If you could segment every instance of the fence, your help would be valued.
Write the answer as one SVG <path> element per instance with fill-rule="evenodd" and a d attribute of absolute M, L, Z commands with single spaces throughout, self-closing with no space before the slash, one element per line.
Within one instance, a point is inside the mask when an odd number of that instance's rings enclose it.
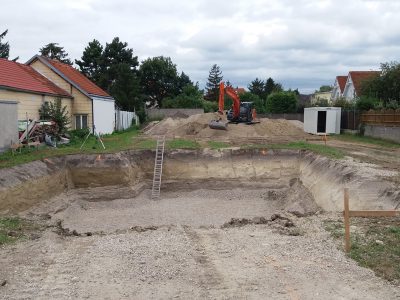
<path fill-rule="evenodd" d="M 119 131 L 122 130 L 127 129 L 132 126 L 133 122 L 134 119 L 135 125 L 139 125 L 139 120 L 135 112 L 123 111 L 117 109 L 115 112 L 115 130 Z"/>
<path fill-rule="evenodd" d="M 371 110 L 367 112 L 364 112 L 361 116 L 361 122 L 366 124 L 377 125 L 399 126 L 400 126 L 400 110 L 393 110 L 377 111 Z"/>
<path fill-rule="evenodd" d="M 358 130 L 360 122 L 360 112 L 355 110 L 342 110 L 341 115 L 341 129 L 356 130 Z"/>

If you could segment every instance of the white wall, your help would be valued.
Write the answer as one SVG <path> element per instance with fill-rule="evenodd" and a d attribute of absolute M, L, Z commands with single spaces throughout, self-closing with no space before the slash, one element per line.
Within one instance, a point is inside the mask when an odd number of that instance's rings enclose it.
<path fill-rule="evenodd" d="M 135 124 L 138 125 L 139 125 L 138 118 L 135 112 L 123 111 L 117 109 L 115 112 L 115 118 L 116 122 L 115 127 L 116 130 L 123 130 L 127 129 L 132 126 L 132 120 L 135 119 Z"/>
<path fill-rule="evenodd" d="M 114 132 L 115 122 L 115 105 L 114 100 L 105 99 L 103 98 L 93 97 L 93 112 L 94 122 L 96 133 L 101 134 L 108 134 Z"/>
<path fill-rule="evenodd" d="M 317 132 L 317 111 L 313 108 L 305 108 L 304 111 L 304 131 L 308 133 L 316 134 Z"/>

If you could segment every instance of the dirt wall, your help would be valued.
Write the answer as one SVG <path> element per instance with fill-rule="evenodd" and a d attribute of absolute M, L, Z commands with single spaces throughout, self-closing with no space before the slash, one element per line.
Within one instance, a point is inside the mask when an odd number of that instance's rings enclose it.
<path fill-rule="evenodd" d="M 280 188 L 289 186 L 294 179 L 300 179 L 302 183 L 310 192 L 319 206 L 328 211 L 341 211 L 343 207 L 343 187 L 349 187 L 351 209 L 392 209 L 400 195 L 393 185 L 386 181 L 373 177 L 364 176 L 341 160 L 333 160 L 307 152 L 295 150 L 239 149 L 205 150 L 177 150 L 166 152 L 163 170 L 163 187 L 193 189 L 199 188 L 218 189 L 236 187 L 247 187 Z M 0 170 L 0 212 L 5 211 L 17 212 L 25 210 L 39 202 L 45 201 L 67 189 L 87 187 L 116 186 L 133 186 L 139 183 L 150 186 L 153 174 L 155 151 L 146 150 L 144 151 L 128 151 L 115 154 L 89 155 L 72 155 L 60 158 L 34 162 L 8 169 Z"/>

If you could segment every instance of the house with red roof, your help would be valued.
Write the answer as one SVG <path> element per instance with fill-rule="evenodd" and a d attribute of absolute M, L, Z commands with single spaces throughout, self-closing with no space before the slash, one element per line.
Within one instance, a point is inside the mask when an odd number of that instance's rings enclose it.
<path fill-rule="evenodd" d="M 352 100 L 360 96 L 361 92 L 362 82 L 366 80 L 370 79 L 373 77 L 379 76 L 380 72 L 378 71 L 350 71 L 347 77 L 345 86 L 343 92 L 343 97 L 348 100 Z"/>
<path fill-rule="evenodd" d="M 343 76 L 336 76 L 336 78 L 331 94 L 331 98 L 332 100 L 336 100 L 344 96 L 343 95 L 343 94 L 347 79 L 347 76 L 345 75 Z"/>
<path fill-rule="evenodd" d="M 61 88 L 42 75 L 30 66 L 5 59 L 0 59 L 0 100 L 2 101 L 17 102 L 17 116 L 19 120 L 34 119 L 39 119 L 39 109 L 43 103 L 52 101 L 56 98 L 60 98 L 63 106 L 66 106 L 68 111 L 71 112 L 73 104 L 73 96 L 64 89 Z"/>
<path fill-rule="evenodd" d="M 72 98 L 72 105 L 70 113 L 71 114 L 72 126 L 75 129 L 87 128 L 94 129 L 98 133 L 112 133 L 115 127 L 115 101 L 108 93 L 99 87 L 72 66 L 39 55 L 35 55 L 25 64 L 30 67 L 53 83 L 61 89 L 67 92 Z"/>

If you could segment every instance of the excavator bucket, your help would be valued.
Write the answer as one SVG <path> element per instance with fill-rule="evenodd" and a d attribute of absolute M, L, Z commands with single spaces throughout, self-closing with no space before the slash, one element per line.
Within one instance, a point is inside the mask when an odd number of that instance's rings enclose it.
<path fill-rule="evenodd" d="M 223 130 L 227 130 L 228 123 L 226 122 L 221 121 L 223 120 L 213 120 L 209 122 L 209 127 L 212 129 Z"/>

